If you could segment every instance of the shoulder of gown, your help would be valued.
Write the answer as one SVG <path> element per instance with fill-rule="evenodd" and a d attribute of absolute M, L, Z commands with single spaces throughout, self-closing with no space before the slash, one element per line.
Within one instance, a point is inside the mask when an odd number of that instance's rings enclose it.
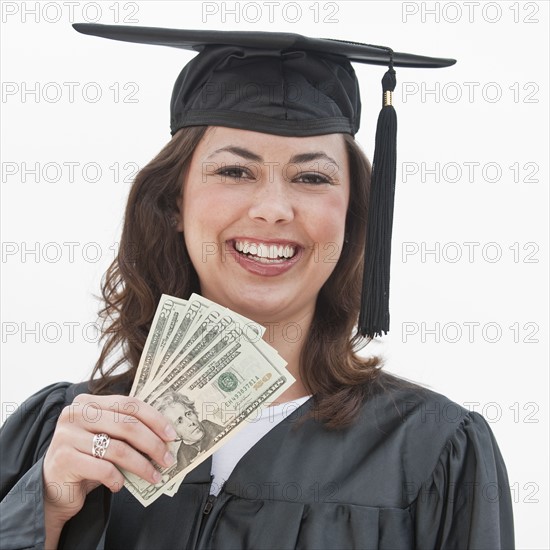
<path fill-rule="evenodd" d="M 513 549 L 515 545 L 512 505 L 509 482 L 505 464 L 490 426 L 482 415 L 467 409 L 438 393 L 419 387 L 411 387 L 388 393 L 384 398 L 398 406 L 402 429 L 397 429 L 397 439 L 404 438 L 400 449 L 404 470 L 408 473 L 402 477 L 403 505 L 408 505 L 414 520 L 415 548 Z"/>
<path fill-rule="evenodd" d="M 77 395 L 89 392 L 88 382 L 74 384 L 67 382 L 60 382 L 45 387 L 24 401 L 5 422 L 0 431 L 0 486 L 1 496 L 0 511 L 2 518 L 0 529 L 0 537 L 1 547 L 6 549 L 35 548 L 43 548 L 45 535 L 44 524 L 42 467 L 43 457 L 51 441 L 60 414 L 64 407 L 72 403 Z"/>
<path fill-rule="evenodd" d="M 72 402 L 77 394 L 89 392 L 87 383 L 74 384 L 67 382 L 60 382 L 48 386 L 35 393 L 25 401 L 8 418 L 0 430 L 0 458 L 2 467 L 0 476 L 1 484 L 0 490 L 2 499 L 19 478 L 44 455 L 51 440 L 59 416 L 63 408 Z"/>
<path fill-rule="evenodd" d="M 504 461 L 490 426 L 483 416 L 456 403 L 445 396 L 414 384 L 393 384 L 390 376 L 386 375 L 390 381 L 389 387 L 376 393 L 372 401 L 366 401 L 361 417 L 371 422 L 384 434 L 379 443 L 388 445 L 384 453 L 386 468 L 394 467 L 401 486 L 401 497 L 394 500 L 396 505 L 409 508 L 414 524 L 415 548 L 513 549 L 514 545 L 513 515 L 509 481 Z M 363 428 L 372 437 L 372 430 L 363 424 Z"/>

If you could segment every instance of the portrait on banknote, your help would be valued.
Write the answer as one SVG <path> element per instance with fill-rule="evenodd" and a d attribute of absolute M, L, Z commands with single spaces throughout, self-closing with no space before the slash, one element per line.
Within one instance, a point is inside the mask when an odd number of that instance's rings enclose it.
<path fill-rule="evenodd" d="M 177 469 L 182 470 L 190 464 L 195 458 L 199 454 L 210 449 L 217 435 L 223 431 L 223 427 L 206 418 L 201 420 L 193 402 L 183 394 L 173 392 L 165 395 L 159 402 L 158 410 L 172 422 L 179 437 L 174 441 L 179 444 L 175 453 L 177 457 Z"/>

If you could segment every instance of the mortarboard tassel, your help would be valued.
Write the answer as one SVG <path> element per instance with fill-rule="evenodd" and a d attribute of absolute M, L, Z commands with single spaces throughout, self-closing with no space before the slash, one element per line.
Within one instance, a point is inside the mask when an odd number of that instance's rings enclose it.
<path fill-rule="evenodd" d="M 393 67 L 393 52 L 390 52 L 389 68 L 382 79 L 383 93 L 383 105 L 378 119 L 372 167 L 372 174 L 365 248 L 362 296 L 359 318 L 359 331 L 364 336 L 373 337 L 377 335 L 381 336 L 389 331 L 389 288 L 391 253 L 391 243 L 396 175 L 396 146 L 397 124 L 396 112 L 392 104 L 392 93 L 396 85 L 396 79 Z"/>

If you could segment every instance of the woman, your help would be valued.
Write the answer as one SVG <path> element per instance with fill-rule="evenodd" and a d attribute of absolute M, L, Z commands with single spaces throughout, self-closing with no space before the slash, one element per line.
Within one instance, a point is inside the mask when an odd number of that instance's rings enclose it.
<path fill-rule="evenodd" d="M 106 341 L 90 384 L 57 384 L 36 394 L 6 423 L 1 435 L 17 449 L 3 463 L 3 547 L 96 548 L 513 548 L 510 500 L 506 470 L 490 429 L 481 416 L 467 411 L 444 397 L 380 372 L 378 359 L 363 360 L 354 351 L 363 338 L 353 334 L 359 316 L 365 237 L 369 202 L 370 165 L 351 136 L 358 130 L 360 105 L 355 77 L 348 61 L 333 57 L 334 43 L 312 53 L 303 44 L 282 50 L 260 36 L 256 45 L 207 47 L 181 72 L 172 99 L 172 140 L 138 175 L 129 196 L 119 256 L 108 271 L 103 287 Z M 124 488 L 118 465 L 154 484 L 161 479 L 143 453 L 168 468 L 176 461 L 170 450 L 177 435 L 169 419 L 143 402 L 125 396 L 130 388 L 161 293 L 184 298 L 198 291 L 207 298 L 269 327 L 265 338 L 284 358 L 297 381 L 278 401 L 297 405 L 295 412 L 248 436 L 244 433 L 190 473 L 172 498 L 164 496 L 145 509 Z M 175 37 L 158 29 L 121 31 L 90 25 L 85 31 L 113 38 L 166 43 Z M 246 77 L 261 85 L 277 82 L 297 86 L 299 100 L 263 87 L 257 102 L 237 87 Z M 98 434 L 108 434 L 107 443 L 93 457 L 89 449 Z M 120 348 L 122 355 L 110 368 L 106 360 Z M 296 338 L 287 338 L 288 326 L 299 327 Z M 379 175 L 384 158 L 374 156 Z M 260 251 L 272 248 L 276 252 L 267 257 Z M 324 77 L 313 85 L 312 75 Z"/>

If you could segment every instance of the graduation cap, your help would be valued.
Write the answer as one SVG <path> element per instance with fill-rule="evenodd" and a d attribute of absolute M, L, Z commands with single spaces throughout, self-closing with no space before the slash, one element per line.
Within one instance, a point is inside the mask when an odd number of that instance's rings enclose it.
<path fill-rule="evenodd" d="M 311 38 L 292 33 L 247 31 L 194 30 L 80 23 L 72 25 L 80 33 L 127 42 L 167 46 L 200 52 L 182 70 L 174 86 L 170 110 L 172 135 L 182 127 L 202 125 L 223 126 L 285 136 L 301 137 L 335 133 L 355 134 L 359 128 L 361 109 L 359 86 L 351 62 L 388 66 L 382 80 L 383 99 L 376 132 L 365 249 L 362 298 L 358 325 L 361 335 L 372 337 L 389 332 L 389 278 L 396 168 L 396 115 L 392 103 L 392 93 L 396 86 L 395 67 L 436 68 L 453 65 L 455 60 L 395 52 L 386 47 L 332 39 Z"/>

